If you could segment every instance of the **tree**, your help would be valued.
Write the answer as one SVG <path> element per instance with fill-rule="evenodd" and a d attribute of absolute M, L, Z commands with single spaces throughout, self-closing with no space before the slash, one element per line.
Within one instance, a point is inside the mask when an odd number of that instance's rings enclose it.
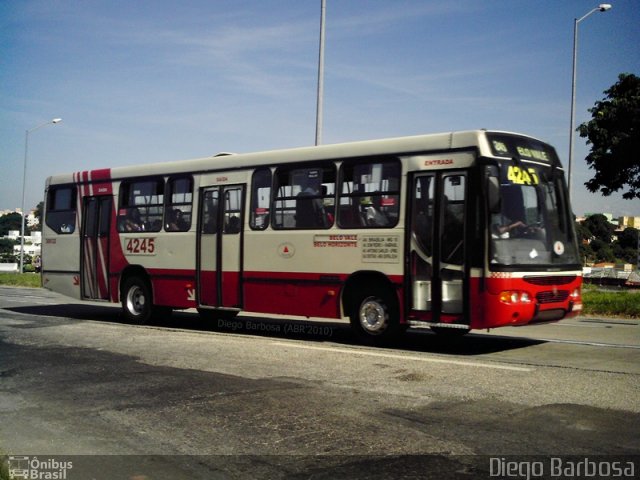
<path fill-rule="evenodd" d="M 8 255 L 12 255 L 13 253 L 13 248 L 16 244 L 16 242 L 15 241 L 10 239 L 0 238 L 0 254 Z"/>
<path fill-rule="evenodd" d="M 627 228 L 621 232 L 617 235 L 618 239 L 617 241 L 623 249 L 630 248 L 635 249 L 638 245 L 638 237 L 639 233 L 638 229 L 632 228 Z"/>
<path fill-rule="evenodd" d="M 596 238 L 607 244 L 610 244 L 614 231 L 614 227 L 603 214 L 597 214 L 588 216 L 583 223 L 583 226 Z"/>
<path fill-rule="evenodd" d="M 599 239 L 596 239 L 591 242 L 590 246 L 595 255 L 596 261 L 601 262 L 607 262 L 614 263 L 616 260 L 616 258 L 612 248 L 609 244 Z"/>
<path fill-rule="evenodd" d="M 616 240 L 613 245 L 613 250 L 616 257 L 628 263 L 636 264 L 638 254 L 638 236 L 640 233 L 639 229 L 631 228 L 627 228 L 619 233 Z"/>
<path fill-rule="evenodd" d="M 21 224 L 22 216 L 18 213 L 14 212 L 0 217 L 0 237 L 7 235 L 10 230 L 14 230 L 21 231 Z"/>
<path fill-rule="evenodd" d="M 37 227 L 32 230 L 36 231 L 42 231 L 43 217 L 44 203 L 45 202 L 41 201 L 36 206 L 34 214 L 38 222 L 38 223 Z"/>
<path fill-rule="evenodd" d="M 579 135 L 588 139 L 587 143 L 592 149 L 586 159 L 589 168 L 595 170 L 595 176 L 584 184 L 592 192 L 600 191 L 605 197 L 622 189 L 624 199 L 640 198 L 640 78 L 632 74 L 619 74 L 618 82 L 605 91 L 606 97 L 589 109 L 593 119 L 578 126 Z"/>
<path fill-rule="evenodd" d="M 594 236 L 587 226 L 585 226 L 585 222 L 575 222 L 575 227 L 578 240 L 579 244 L 584 244 L 590 242 Z"/>

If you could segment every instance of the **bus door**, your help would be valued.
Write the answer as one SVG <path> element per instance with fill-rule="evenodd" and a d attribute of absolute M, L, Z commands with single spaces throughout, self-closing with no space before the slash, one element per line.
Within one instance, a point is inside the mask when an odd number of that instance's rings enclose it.
<path fill-rule="evenodd" d="M 200 211 L 198 229 L 197 261 L 198 273 L 198 302 L 200 306 L 238 308 L 242 307 L 242 236 L 244 185 L 234 185 L 232 186 L 206 187 L 200 190 Z"/>
<path fill-rule="evenodd" d="M 83 198 L 83 211 L 81 229 L 82 238 L 81 251 L 81 275 L 82 297 L 86 299 L 109 300 L 109 273 L 108 269 L 109 261 L 110 226 L 111 222 L 112 196 L 92 196 Z"/>
<path fill-rule="evenodd" d="M 464 289 L 466 282 L 464 229 L 466 209 L 466 187 L 467 179 L 465 173 L 444 171 L 414 176 L 411 194 L 411 223 L 409 245 L 410 259 L 411 309 L 420 312 L 429 312 L 431 320 L 435 322 L 445 321 L 456 323 L 464 323 L 465 301 Z"/>

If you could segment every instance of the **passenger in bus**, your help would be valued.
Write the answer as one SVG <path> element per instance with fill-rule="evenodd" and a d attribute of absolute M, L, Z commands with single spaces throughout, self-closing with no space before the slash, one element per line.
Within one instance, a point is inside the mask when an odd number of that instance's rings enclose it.
<path fill-rule="evenodd" d="M 295 219 L 297 228 L 315 228 L 320 227 L 325 229 L 328 225 L 328 221 L 322 200 L 319 196 L 319 192 L 309 183 L 297 196 L 296 200 L 296 210 Z"/>
<path fill-rule="evenodd" d="M 137 231 L 143 231 L 144 229 L 139 210 L 136 208 L 129 208 L 123 226 L 123 230 L 128 232 Z"/>
<path fill-rule="evenodd" d="M 239 217 L 233 215 L 228 218 L 227 224 L 226 222 L 224 233 L 232 234 L 235 233 L 239 233 L 240 231 L 240 221 Z"/>
<path fill-rule="evenodd" d="M 165 225 L 165 229 L 168 231 L 179 231 L 183 230 L 182 226 L 183 222 L 182 217 L 182 211 L 178 209 L 168 209 L 167 212 L 167 219 Z"/>
<path fill-rule="evenodd" d="M 374 205 L 374 200 L 370 197 L 364 197 L 361 202 L 362 214 L 364 222 L 366 226 L 388 226 L 388 221 L 385 215 L 381 213 L 379 208 Z M 381 203 L 379 197 L 376 197 L 377 203 Z"/>

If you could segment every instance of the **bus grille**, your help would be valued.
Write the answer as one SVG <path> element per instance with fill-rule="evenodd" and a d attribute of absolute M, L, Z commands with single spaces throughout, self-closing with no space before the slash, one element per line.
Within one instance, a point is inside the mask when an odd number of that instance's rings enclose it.
<path fill-rule="evenodd" d="M 550 285 L 564 285 L 568 284 L 572 282 L 576 279 L 576 275 L 568 275 L 564 276 L 525 276 L 524 279 L 525 282 L 535 285 L 543 286 Z"/>
<path fill-rule="evenodd" d="M 537 293 L 536 296 L 538 303 L 543 304 L 561 302 L 565 301 L 569 295 L 569 290 L 558 290 L 556 291 L 545 291 Z"/>

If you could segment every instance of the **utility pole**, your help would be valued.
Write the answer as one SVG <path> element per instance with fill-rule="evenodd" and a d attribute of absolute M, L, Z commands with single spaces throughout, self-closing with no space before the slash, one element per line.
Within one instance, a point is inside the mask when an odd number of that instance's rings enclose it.
<path fill-rule="evenodd" d="M 325 30 L 326 0 L 321 0 L 321 12 L 319 52 L 318 71 L 317 103 L 316 127 L 315 146 L 320 145 L 322 140 L 323 105 L 324 75 L 324 54 Z"/>

